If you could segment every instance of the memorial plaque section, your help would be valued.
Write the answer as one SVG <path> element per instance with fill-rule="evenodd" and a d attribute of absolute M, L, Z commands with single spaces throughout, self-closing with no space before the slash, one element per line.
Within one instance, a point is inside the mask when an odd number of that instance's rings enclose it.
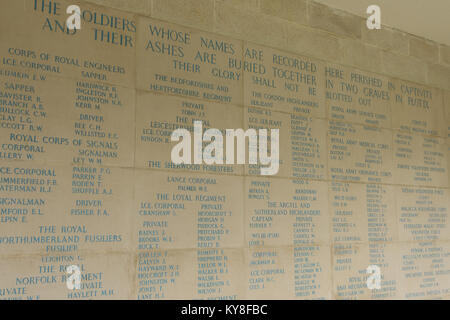
<path fill-rule="evenodd" d="M 450 247 L 448 215 L 449 200 L 450 92 L 440 89 L 281 50 L 188 27 L 79 1 L 29 0 L 1 0 L 0 9 L 0 213 L 0 299 L 402 299 L 450 298 Z M 177 143 L 170 137 L 179 128 L 190 134 L 189 149 L 193 155 L 213 141 L 195 140 L 211 128 L 221 133 L 225 144 L 228 129 L 268 130 L 267 156 L 279 151 L 275 175 L 262 176 L 263 163 L 248 163 L 253 150 L 248 136 L 240 151 L 236 142 L 233 153 L 245 152 L 245 163 L 173 163 L 172 152 Z M 81 7 L 81 29 L 71 30 L 66 27 L 66 8 L 73 3 Z M 82 286 L 74 291 L 66 286 L 71 265 L 79 268 Z M 371 275 L 367 270 L 376 265 L 381 275 L 381 288 L 370 288 Z M 279 129 L 279 146 L 272 144 L 270 138 L 272 130 Z M 217 150 L 201 160 L 211 160 L 222 152 Z M 201 134 L 194 127 L 201 122 Z"/>

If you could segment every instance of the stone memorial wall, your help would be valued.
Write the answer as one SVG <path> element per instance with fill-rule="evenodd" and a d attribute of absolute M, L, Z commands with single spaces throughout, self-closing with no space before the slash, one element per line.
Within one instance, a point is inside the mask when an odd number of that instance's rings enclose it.
<path fill-rule="evenodd" d="M 386 27 L 378 31 L 367 30 L 361 18 L 306 0 L 135 0 L 131 1 L 1 0 L 0 11 L 0 299 L 450 299 L 449 147 L 450 137 L 450 48 Z M 171 160 L 171 132 L 182 127 L 192 132 L 194 121 L 202 121 L 204 128 L 280 129 L 280 163 L 277 175 L 260 176 L 260 165 L 175 165 Z M 81 8 L 81 30 L 68 30 L 66 8 L 73 3 Z M 82 285 L 78 291 L 67 289 L 67 266 L 79 265 Z M 380 266 L 381 290 L 367 288 L 369 265 Z"/>

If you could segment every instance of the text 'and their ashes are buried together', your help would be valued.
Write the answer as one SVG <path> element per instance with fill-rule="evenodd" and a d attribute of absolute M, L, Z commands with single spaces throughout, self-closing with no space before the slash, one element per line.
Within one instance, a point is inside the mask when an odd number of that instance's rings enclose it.
<path fill-rule="evenodd" d="M 94 40 L 133 47 L 135 42 L 133 37 L 137 31 L 137 23 L 131 19 L 123 18 L 98 12 L 88 9 L 81 9 L 76 6 L 69 6 L 66 11 L 70 15 L 65 23 L 47 18 L 41 28 L 45 31 L 57 32 L 66 30 L 68 34 L 76 34 L 78 28 L 69 29 L 69 25 L 77 24 L 77 19 L 98 27 L 94 28 Z M 233 43 L 221 40 L 211 39 L 206 36 L 200 36 L 200 47 L 204 50 L 212 50 L 218 53 L 223 53 L 229 56 L 227 68 L 212 68 L 211 73 L 213 77 L 229 80 L 242 80 L 241 70 L 254 74 L 267 75 L 267 68 L 262 63 L 264 59 L 263 50 L 245 48 L 244 52 L 243 61 L 233 56 L 238 52 Z M 181 58 L 186 58 L 185 47 L 192 44 L 192 32 L 178 31 L 173 27 L 167 27 L 149 23 L 148 28 L 151 38 L 145 43 L 145 49 L 160 54 Z M 314 63 L 273 53 L 273 77 L 311 86 L 309 90 L 309 95 L 316 95 L 317 80 L 315 74 L 318 68 Z M 172 63 L 172 69 L 179 71 L 199 73 L 201 69 L 201 64 L 217 65 L 217 53 L 203 52 L 199 50 L 195 55 L 193 63 L 174 59 Z M 38 13 L 44 13 L 54 17 L 63 15 L 63 8 L 59 2 L 44 0 L 34 0 L 33 10 Z M 372 14 L 368 20 L 373 28 L 378 28 L 380 21 L 380 7 L 372 5 L 368 7 L 367 14 Z M 268 87 L 277 88 L 274 79 L 252 76 L 252 81 L 257 84 Z M 128 35 L 117 34 L 99 29 L 101 27 L 132 34 Z M 298 91 L 298 87 L 286 82 L 285 89 Z M 65 59 L 67 64 L 80 65 L 77 59 Z M 164 75 L 156 75 L 160 81 L 168 78 Z M 302 72 L 283 69 L 282 67 L 292 68 Z"/>
<path fill-rule="evenodd" d="M 137 31 L 136 21 L 82 9 L 76 6 L 69 6 L 66 11 L 72 14 L 65 23 L 55 19 L 46 18 L 42 27 L 42 31 L 63 32 L 69 35 L 75 35 L 81 31 L 77 26 L 81 23 L 80 21 L 125 32 L 132 33 L 130 35 L 94 28 L 94 40 L 133 48 L 135 44 L 134 35 Z M 145 46 L 145 50 L 150 50 L 155 53 L 181 58 L 185 58 L 185 46 L 191 45 L 192 36 L 191 32 L 186 32 L 160 26 L 149 24 L 148 28 L 152 37 L 160 40 L 148 40 Z M 240 80 L 242 75 L 239 69 L 257 74 L 266 74 L 266 69 L 264 65 L 233 58 L 229 58 L 229 69 L 214 68 L 210 71 L 214 77 L 230 80 Z M 217 65 L 217 57 L 215 53 L 198 51 L 194 59 L 197 64 L 174 59 L 171 64 L 174 69 L 188 72 L 199 73 L 201 69 L 200 63 L 205 63 L 213 65 Z M 223 53 L 232 56 L 236 53 L 233 43 L 208 38 L 200 35 L 200 44 L 201 48 Z M 34 0 L 34 10 L 54 16 L 58 16 L 62 14 L 61 6 L 58 2 L 41 0 Z M 315 84 L 315 76 L 305 75 L 273 67 L 274 75 L 284 79 L 295 80 L 309 84 Z M 263 61 L 262 50 L 246 49 L 244 59 Z M 307 72 L 315 72 L 316 66 L 308 62 L 300 61 L 300 64 L 288 66 Z M 274 64 L 287 66 L 285 62 L 286 58 L 274 55 Z M 273 83 L 265 79 L 253 79 L 262 84 Z M 68 62 L 75 63 L 73 59 Z"/>

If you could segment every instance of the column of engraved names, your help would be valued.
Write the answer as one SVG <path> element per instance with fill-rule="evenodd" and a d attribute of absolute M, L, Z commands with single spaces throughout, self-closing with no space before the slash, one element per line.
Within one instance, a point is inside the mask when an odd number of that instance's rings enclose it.
<path fill-rule="evenodd" d="M 329 266 L 328 223 L 326 199 L 327 199 L 327 183 L 304 180 L 272 179 L 255 178 L 246 178 L 246 199 L 247 221 L 246 232 L 249 249 L 248 256 L 248 293 L 250 297 L 271 297 L 280 294 L 279 298 L 306 298 L 311 299 L 328 298 L 330 274 Z M 283 289 L 287 283 L 293 283 L 290 290 Z"/>
<path fill-rule="evenodd" d="M 121 56 L 127 51 L 132 53 L 133 31 L 124 27 L 123 31 L 128 34 L 129 44 L 107 56 L 101 54 L 119 43 L 97 36 L 119 28 L 118 23 L 102 27 L 109 30 L 96 30 L 92 17 L 96 15 L 134 25 L 132 18 L 112 10 L 83 5 L 84 32 L 66 32 L 59 21 L 62 8 L 69 3 L 65 1 L 4 1 L 0 12 L 13 12 L 2 17 L 1 29 L 15 31 L 2 33 L 0 49 L 1 59 L 0 73 L 2 83 L 1 142 L 8 150 L 2 150 L 2 156 L 14 162 L 5 162 L 5 175 L 2 179 L 2 212 L 7 212 L 7 220 L 14 222 L 10 213 L 22 211 L 22 224 L 2 224 L 1 252 L 8 255 L 28 254 L 29 258 L 23 267 L 14 268 L 15 260 L 7 258 L 1 269 L 7 270 L 8 282 L 17 277 L 29 293 L 39 292 L 43 298 L 89 298 L 128 297 L 128 286 L 118 286 L 111 274 L 126 278 L 127 256 L 119 253 L 108 256 L 100 255 L 94 256 L 91 252 L 105 252 L 114 248 L 119 251 L 127 246 L 126 232 L 128 224 L 125 216 L 120 213 L 129 211 L 131 192 L 125 187 L 131 181 L 124 170 L 105 166 L 131 167 L 132 163 L 124 147 L 133 143 L 126 134 L 122 135 L 123 128 L 128 127 L 134 117 L 134 99 L 132 90 L 120 87 L 120 100 L 108 96 L 109 101 L 91 105 L 78 96 L 77 89 L 88 86 L 115 87 L 104 83 L 129 83 L 133 63 L 122 61 Z M 76 263 L 81 269 L 83 282 L 81 290 L 74 292 L 65 292 L 65 267 Z M 113 127 L 116 118 L 124 120 L 115 130 L 107 131 L 105 127 Z M 89 126 L 96 135 L 80 133 Z M 91 57 L 94 51 L 97 55 L 95 60 Z M 107 258 L 112 264 L 107 267 Z M 112 99 L 116 109 L 112 110 Z M 45 279 L 40 284 L 37 279 Z"/>
<path fill-rule="evenodd" d="M 399 215 L 399 232 L 400 240 L 406 242 L 402 247 L 402 253 L 400 276 L 400 283 L 409 283 L 402 292 L 402 298 L 421 298 L 442 296 L 449 294 L 448 280 L 450 276 L 448 236 L 450 227 L 447 221 L 448 213 L 448 201 L 449 193 L 447 189 L 430 188 L 406 186 L 400 186 L 396 188 L 397 208 Z"/>
<path fill-rule="evenodd" d="M 138 299 L 188 298 L 195 297 L 202 299 L 235 299 L 240 296 L 238 275 L 237 271 L 240 267 L 239 248 L 242 242 L 241 216 L 242 210 L 238 188 L 242 178 L 228 178 L 220 176 L 196 176 L 189 174 L 175 174 L 151 172 L 142 172 L 140 176 L 150 178 L 151 182 L 138 178 L 136 193 L 138 201 L 136 232 L 139 258 L 138 263 Z M 147 193 L 149 187 L 155 193 Z M 156 182 L 160 187 L 152 185 Z"/>
<path fill-rule="evenodd" d="M 318 76 L 323 73 L 322 63 L 307 58 L 252 44 L 247 44 L 244 48 L 244 59 L 243 63 L 244 77 L 244 102 L 247 107 L 250 118 L 248 120 L 250 125 L 263 124 L 268 129 L 280 128 L 282 141 L 290 140 L 291 144 L 290 149 L 286 144 L 281 145 L 280 175 L 291 177 L 319 179 L 326 179 L 326 141 L 325 122 L 319 118 L 325 118 L 325 111 L 323 103 L 322 81 Z M 276 120 L 282 121 L 282 126 Z M 256 119 L 262 117 L 267 119 Z"/>
<path fill-rule="evenodd" d="M 397 297 L 396 263 L 394 246 L 390 245 L 397 240 L 396 219 L 394 205 L 393 187 L 379 184 L 361 184 L 332 182 L 330 192 L 330 198 L 332 209 L 332 231 L 334 252 L 333 261 L 333 272 L 334 284 L 337 297 L 342 299 L 361 298 L 382 299 Z M 381 289 L 372 291 L 368 289 L 366 283 L 367 279 L 366 268 L 370 265 L 377 265 L 382 272 Z"/>
<path fill-rule="evenodd" d="M 373 298 L 383 299 L 395 297 L 397 293 L 394 269 L 396 265 L 391 258 L 395 251 L 390 245 L 397 237 L 391 186 L 370 183 L 392 183 L 392 133 L 389 129 L 391 121 L 390 105 L 392 85 L 386 78 L 346 67 L 327 64 L 325 68 L 326 82 L 326 105 L 329 118 L 328 145 L 328 170 L 330 180 L 330 202 L 332 210 L 332 226 L 331 231 L 333 250 L 333 284 L 335 295 L 338 299 Z M 366 268 L 370 265 L 377 265 L 383 272 L 382 290 L 370 291 L 367 287 L 367 279 Z"/>

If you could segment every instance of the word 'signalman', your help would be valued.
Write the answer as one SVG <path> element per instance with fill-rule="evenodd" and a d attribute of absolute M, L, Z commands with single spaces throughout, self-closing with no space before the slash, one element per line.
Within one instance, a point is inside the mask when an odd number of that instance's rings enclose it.
<path fill-rule="evenodd" d="M 267 129 L 259 129 L 259 136 L 255 129 L 249 129 L 244 132 L 243 129 L 226 129 L 226 164 L 235 164 L 235 140 L 237 140 L 236 154 L 237 164 L 245 164 L 246 154 L 246 138 L 248 138 L 248 146 L 249 150 L 248 154 L 249 164 L 257 165 L 259 155 L 259 164 L 269 167 L 261 167 L 261 175 L 272 175 L 277 174 L 279 167 L 279 129 L 271 129 L 271 136 L 270 157 L 268 154 L 268 142 Z M 200 164 L 204 163 L 208 165 L 218 164 L 219 165 L 224 164 L 224 156 L 223 136 L 221 130 L 212 128 L 207 130 L 203 133 L 202 121 L 194 121 L 194 133 L 193 164 Z M 181 128 L 174 131 L 171 136 L 171 141 L 181 141 L 172 149 L 171 157 L 173 164 L 192 164 L 191 148 L 192 148 L 190 131 Z M 212 142 L 206 146 L 203 150 L 203 142 Z"/>

